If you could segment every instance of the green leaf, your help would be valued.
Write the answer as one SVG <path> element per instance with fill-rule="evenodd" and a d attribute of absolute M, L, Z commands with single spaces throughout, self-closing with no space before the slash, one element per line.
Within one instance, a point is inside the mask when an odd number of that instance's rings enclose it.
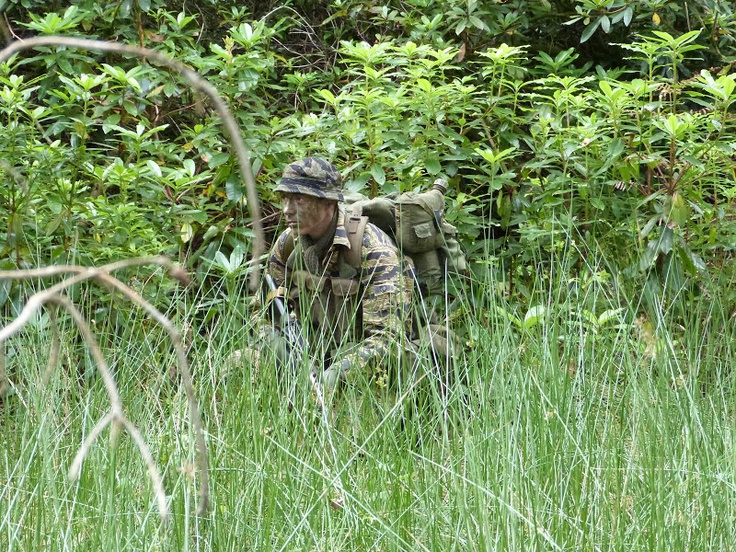
<path fill-rule="evenodd" d="M 688 205 L 680 193 L 676 193 L 672 198 L 672 205 L 670 213 L 671 219 L 679 226 L 686 226 L 689 221 L 690 214 L 690 210 Z"/>
<path fill-rule="evenodd" d="M 238 268 L 240 268 L 244 261 L 245 255 L 241 247 L 238 246 L 234 248 L 230 255 L 230 270 L 231 272 Z"/>
<path fill-rule="evenodd" d="M 125 110 L 129 115 L 133 116 L 137 116 L 138 114 L 138 110 L 134 102 L 133 102 L 129 100 L 124 100 L 123 102 L 123 106 Z"/>
<path fill-rule="evenodd" d="M 184 222 L 181 226 L 179 237 L 183 243 L 187 243 L 193 238 L 194 234 L 194 230 L 191 224 Z"/>
<path fill-rule="evenodd" d="M 623 20 L 625 26 L 629 26 L 631 22 L 633 17 L 634 11 L 632 6 L 628 6 L 624 11 Z"/>
<path fill-rule="evenodd" d="M 225 183 L 226 195 L 229 200 L 238 202 L 244 200 L 244 192 L 242 183 L 239 176 L 236 174 L 231 174 L 227 179 Z"/>
<path fill-rule="evenodd" d="M 371 174 L 376 182 L 380 185 L 384 184 L 386 180 L 386 176 L 383 167 L 379 164 L 374 164 L 371 168 Z"/>
<path fill-rule="evenodd" d="M 159 165 L 153 160 L 148 160 L 147 159 L 146 164 L 150 171 L 155 175 L 160 178 L 162 177 L 162 172 Z"/>
<path fill-rule="evenodd" d="M 674 244 L 674 239 L 675 235 L 672 229 L 666 226 L 665 226 L 662 233 L 661 237 L 659 241 L 659 249 L 662 253 L 667 254 L 671 251 Z"/>
<path fill-rule="evenodd" d="M 360 192 L 364 188 L 365 184 L 369 181 L 371 177 L 371 173 L 367 172 L 363 172 L 355 178 L 347 182 L 345 186 L 345 189 L 352 192 Z"/>
<path fill-rule="evenodd" d="M 336 99 L 333 93 L 329 90 L 325 89 L 322 89 L 318 91 L 319 96 L 320 96 L 331 105 L 335 105 L 336 103 Z"/>
<path fill-rule="evenodd" d="M 605 203 L 599 198 L 590 198 L 590 202 L 592 206 L 601 211 L 605 210 Z"/>
<path fill-rule="evenodd" d="M 654 264 L 658 256 L 658 244 L 657 240 L 653 240 L 648 242 L 645 249 L 642 253 L 639 259 L 639 270 L 643 272 L 651 268 Z"/>
<path fill-rule="evenodd" d="M 426 159 L 425 163 L 425 167 L 428 173 L 433 176 L 439 174 L 441 170 L 441 165 L 438 156 L 431 156 Z"/>
<path fill-rule="evenodd" d="M 546 306 L 542 305 L 538 305 L 529 309 L 525 316 L 523 325 L 525 329 L 529 329 L 539 323 L 543 322 L 544 318 L 546 314 Z"/>
<path fill-rule="evenodd" d="M 205 242 L 209 241 L 220 233 L 220 228 L 216 225 L 211 225 L 205 233 L 202 239 L 204 243 Z"/>
<path fill-rule="evenodd" d="M 500 306 L 496 305 L 495 308 L 496 312 L 506 319 L 511 322 L 515 325 L 520 328 L 522 327 L 522 322 L 515 316 Z"/>
<path fill-rule="evenodd" d="M 130 12 L 132 7 L 132 1 L 134 0 L 124 0 L 120 5 L 119 12 L 121 17 L 125 19 L 126 19 L 130 16 Z"/>
<path fill-rule="evenodd" d="M 484 22 L 476 16 L 471 15 L 468 20 L 470 24 L 471 24 L 477 28 L 477 29 L 482 30 L 486 29 L 486 26 Z"/>
<path fill-rule="evenodd" d="M 230 153 L 225 152 L 221 152 L 214 155 L 209 161 L 208 166 L 211 168 L 215 168 L 220 166 L 227 162 L 230 158 Z"/>
<path fill-rule="evenodd" d="M 72 66 L 69 62 L 70 61 L 63 59 L 61 59 L 57 62 L 59 66 L 63 71 L 64 72 L 68 74 L 73 74 L 74 70 Z"/>
<path fill-rule="evenodd" d="M 580 43 L 586 42 L 595 32 L 601 24 L 601 20 L 600 18 L 588 25 L 583 32 L 580 39 Z"/>
<path fill-rule="evenodd" d="M 609 321 L 614 320 L 618 320 L 618 315 L 625 310 L 623 307 L 619 308 L 611 309 L 607 310 L 600 315 L 597 320 L 599 327 L 606 325 Z"/>
<path fill-rule="evenodd" d="M 214 260 L 216 264 L 226 272 L 231 272 L 232 268 L 229 260 L 221 251 L 217 251 Z"/>
<path fill-rule="evenodd" d="M 46 236 L 52 235 L 59 227 L 64 219 L 64 214 L 59 214 L 46 226 L 45 231 Z"/>
<path fill-rule="evenodd" d="M 196 168 L 195 164 L 193 160 L 188 158 L 183 161 L 182 164 L 183 167 L 189 177 L 193 177 L 195 173 L 196 169 Z"/>
<path fill-rule="evenodd" d="M 695 267 L 698 271 L 703 272 L 707 269 L 707 265 L 700 256 L 693 252 L 690 252 L 690 257 Z"/>

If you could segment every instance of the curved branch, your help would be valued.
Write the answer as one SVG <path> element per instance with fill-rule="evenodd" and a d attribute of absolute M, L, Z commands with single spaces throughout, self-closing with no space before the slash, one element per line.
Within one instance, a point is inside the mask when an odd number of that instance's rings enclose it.
<path fill-rule="evenodd" d="M 105 427 L 112 423 L 113 436 L 117 431 L 116 425 L 120 424 L 130 434 L 142 455 L 152 481 L 159 508 L 159 514 L 164 521 L 168 518 L 168 509 L 161 477 L 149 448 L 139 431 L 125 415 L 122 402 L 113 377 L 106 360 L 92 332 L 81 313 L 70 300 L 57 294 L 53 294 L 47 298 L 47 302 L 62 306 L 69 312 L 85 340 L 100 373 L 112 406 L 111 411 L 97 424 L 83 444 L 73 462 L 69 472 L 69 477 L 73 480 L 77 478 L 81 470 L 81 465 L 91 446 Z"/>
<path fill-rule="evenodd" d="M 0 271 L 0 280 L 13 279 L 43 278 L 61 274 L 69 275 L 54 285 L 31 296 L 22 310 L 11 323 L 0 329 L 0 348 L 4 347 L 4 342 L 21 330 L 35 312 L 48 303 L 64 307 L 70 314 L 85 339 L 103 379 L 112 407 L 109 420 L 101 420 L 78 453 L 70 470 L 70 477 L 77 473 L 88 449 L 102 430 L 112 420 L 114 431 L 117 423 L 122 424 L 135 440 L 146 462 L 155 490 L 162 518 L 166 518 L 165 495 L 161 494 L 160 476 L 150 453 L 141 437 L 123 413 L 123 407 L 113 378 L 106 361 L 85 319 L 71 301 L 58 294 L 73 285 L 88 280 L 94 280 L 108 288 L 119 291 L 128 299 L 140 307 L 168 333 L 176 354 L 188 402 L 191 424 L 196 438 L 195 463 L 200 476 L 200 500 L 197 513 L 201 515 L 208 511 L 210 490 L 209 473 L 205 435 L 188 360 L 183 346 L 181 333 L 167 317 L 139 294 L 109 273 L 125 268 L 147 264 L 155 264 L 169 270 L 171 276 L 185 283 L 188 278 L 186 273 L 167 258 L 161 256 L 124 260 L 97 267 L 69 266 L 49 266 L 36 269 L 9 271 Z M 3 357 L 0 355 L 0 388 L 3 383 L 4 370 Z"/>
<path fill-rule="evenodd" d="M 247 202 L 252 220 L 255 237 L 252 254 L 257 266 L 250 276 L 250 285 L 253 291 L 257 290 L 260 282 L 259 260 L 265 249 L 265 239 L 260 218 L 260 206 L 255 182 L 250 162 L 250 155 L 243 141 L 240 130 L 228 106 L 215 87 L 181 62 L 155 50 L 120 43 L 89 39 L 57 36 L 41 36 L 27 39 L 14 41 L 0 51 L 0 63 L 5 62 L 18 52 L 44 46 L 63 46 L 131 55 L 150 60 L 176 71 L 193 88 L 209 97 L 221 118 L 227 135 L 235 151 L 241 173 L 246 184 Z"/>

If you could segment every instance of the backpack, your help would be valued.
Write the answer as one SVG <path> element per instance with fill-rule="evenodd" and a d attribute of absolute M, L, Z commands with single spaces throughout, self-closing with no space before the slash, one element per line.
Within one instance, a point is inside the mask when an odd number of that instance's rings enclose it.
<path fill-rule="evenodd" d="M 456 228 L 444 219 L 445 194 L 447 190 L 447 181 L 438 178 L 428 192 L 408 192 L 369 199 L 356 194 L 346 194 L 347 214 L 346 228 L 351 247 L 344 255 L 346 263 L 360 270 L 363 233 L 368 222 L 373 223 L 393 239 L 403 257 L 413 260 L 415 276 L 415 290 L 425 307 L 422 315 L 416 312 L 413 321 L 413 351 L 416 356 L 429 355 L 440 374 L 448 374 L 448 363 L 455 357 L 453 352 L 460 349 L 459 342 L 453 330 L 442 324 L 431 306 L 423 302 L 429 295 L 441 300 L 438 296 L 446 292 L 445 283 L 446 276 L 451 273 L 464 274 L 468 269 L 466 257 L 458 241 Z M 447 378 L 443 376 L 440 383 L 447 384 Z M 423 337 L 430 347 L 423 346 Z"/>
<path fill-rule="evenodd" d="M 429 192 L 408 192 L 369 199 L 357 194 L 346 196 L 347 210 L 346 228 L 351 247 L 345 254 L 346 262 L 356 268 L 360 269 L 363 232 L 367 222 L 373 223 L 392 238 L 403 256 L 413 260 L 418 287 L 423 295 L 435 295 L 445 292 L 445 277 L 448 272 L 463 274 L 467 271 L 467 261 L 458 241 L 456 228 L 444 219 L 445 194 L 447 190 L 447 181 L 438 178 Z"/>

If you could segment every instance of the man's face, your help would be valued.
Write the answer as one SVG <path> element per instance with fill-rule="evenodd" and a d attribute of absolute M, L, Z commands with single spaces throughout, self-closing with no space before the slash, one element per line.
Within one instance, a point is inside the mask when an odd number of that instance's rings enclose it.
<path fill-rule="evenodd" d="M 321 237 L 330 226 L 334 215 L 335 202 L 303 194 L 283 193 L 283 211 L 289 227 L 301 235 L 306 235 L 314 239 Z"/>

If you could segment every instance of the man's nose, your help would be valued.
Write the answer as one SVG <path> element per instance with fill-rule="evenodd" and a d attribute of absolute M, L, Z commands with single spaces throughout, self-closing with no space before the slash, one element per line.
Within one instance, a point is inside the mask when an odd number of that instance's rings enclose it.
<path fill-rule="evenodd" d="M 283 211 L 285 215 L 288 215 L 296 213 L 295 212 L 293 201 L 289 199 L 284 199 L 283 202 Z"/>

